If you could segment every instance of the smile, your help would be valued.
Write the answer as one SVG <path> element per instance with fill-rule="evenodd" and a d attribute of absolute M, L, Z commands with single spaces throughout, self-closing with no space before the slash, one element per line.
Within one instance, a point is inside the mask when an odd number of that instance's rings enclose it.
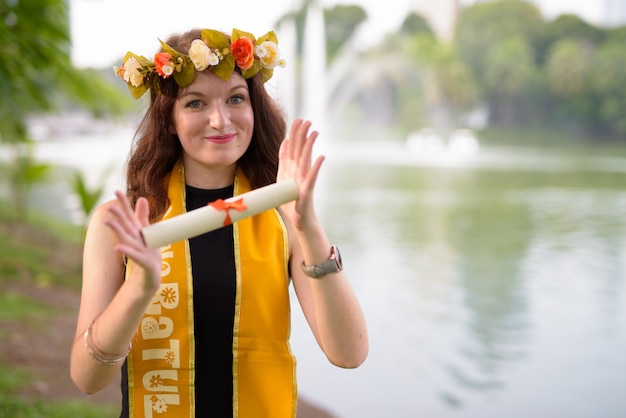
<path fill-rule="evenodd" d="M 225 135 L 220 135 L 210 136 L 206 139 L 210 142 L 218 144 L 222 144 L 230 142 L 236 137 L 236 134 L 223 134 Z"/>

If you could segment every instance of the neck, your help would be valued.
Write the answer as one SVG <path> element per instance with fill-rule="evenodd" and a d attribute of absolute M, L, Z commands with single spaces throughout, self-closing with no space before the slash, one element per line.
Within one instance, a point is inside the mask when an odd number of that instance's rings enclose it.
<path fill-rule="evenodd" d="M 216 166 L 208 167 L 204 165 L 184 159 L 183 163 L 185 175 L 185 183 L 190 186 L 201 189 L 220 189 L 232 185 L 234 181 L 237 164 L 225 166 Z"/>

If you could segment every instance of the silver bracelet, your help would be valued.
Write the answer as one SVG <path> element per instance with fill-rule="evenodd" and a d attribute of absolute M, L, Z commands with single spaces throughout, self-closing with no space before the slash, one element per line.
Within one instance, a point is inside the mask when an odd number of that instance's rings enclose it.
<path fill-rule="evenodd" d="M 104 353 L 98 349 L 95 345 L 92 340 L 92 329 L 95 322 L 99 316 L 98 314 L 87 328 L 84 334 L 84 340 L 85 346 L 90 356 L 99 364 L 103 365 L 114 366 L 119 364 L 123 362 L 132 348 L 132 340 L 129 344 L 128 348 L 125 353 L 120 354 L 112 355 Z"/>

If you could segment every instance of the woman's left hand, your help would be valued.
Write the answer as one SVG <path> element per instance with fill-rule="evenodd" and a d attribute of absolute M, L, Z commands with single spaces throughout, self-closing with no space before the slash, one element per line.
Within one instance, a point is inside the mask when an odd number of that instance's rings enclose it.
<path fill-rule="evenodd" d="M 323 156 L 317 157 L 314 162 L 312 156 L 314 143 L 318 135 L 317 131 L 310 132 L 311 122 L 297 119 L 293 122 L 288 138 L 282 142 L 279 152 L 279 161 L 277 177 L 277 181 L 292 179 L 296 181 L 299 190 L 297 201 L 284 204 L 281 208 L 285 214 L 289 218 L 296 229 L 302 229 L 310 222 L 314 220 L 314 214 L 313 197 L 315 184 L 322 164 L 324 160 Z"/>

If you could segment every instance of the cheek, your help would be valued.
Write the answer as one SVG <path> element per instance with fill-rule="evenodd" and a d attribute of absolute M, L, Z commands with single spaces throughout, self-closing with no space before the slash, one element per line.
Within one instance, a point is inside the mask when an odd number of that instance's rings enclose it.
<path fill-rule="evenodd" d="M 248 127 L 250 134 L 251 135 L 254 129 L 254 114 L 251 108 L 250 108 L 248 112 L 246 112 L 245 117 L 245 122 Z"/>

